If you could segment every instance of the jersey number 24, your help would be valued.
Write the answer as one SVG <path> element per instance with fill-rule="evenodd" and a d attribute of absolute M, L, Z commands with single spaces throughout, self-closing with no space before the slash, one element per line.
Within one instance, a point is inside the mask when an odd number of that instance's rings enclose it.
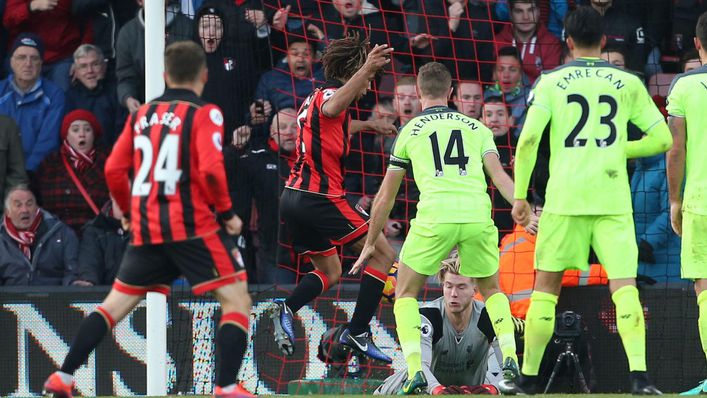
<path fill-rule="evenodd" d="M 157 152 L 158 152 L 154 167 L 152 180 L 163 183 L 163 192 L 157 194 L 172 195 L 176 193 L 176 185 L 182 175 L 182 170 L 178 169 L 179 144 L 180 138 L 176 135 L 168 134 L 163 140 Z M 132 196 L 148 196 L 152 187 L 149 176 L 153 161 L 154 151 L 150 138 L 144 135 L 139 135 L 134 138 L 134 149 L 141 151 L 142 157 L 142 161 L 133 182 L 132 191 Z"/>

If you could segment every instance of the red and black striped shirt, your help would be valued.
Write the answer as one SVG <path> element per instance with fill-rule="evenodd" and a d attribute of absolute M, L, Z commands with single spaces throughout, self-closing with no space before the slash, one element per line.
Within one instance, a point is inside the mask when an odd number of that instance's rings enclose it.
<path fill-rule="evenodd" d="M 223 140 L 223 115 L 218 107 L 204 102 L 192 91 L 180 89 L 167 89 L 162 96 L 143 106 L 128 120 L 106 163 L 105 173 L 109 189 L 121 209 L 129 209 L 133 245 L 154 244 L 184 240 L 213 233 L 219 229 L 215 214 L 210 207 L 214 205 L 217 212 L 230 212 L 232 207 L 227 187 L 221 144 Z"/>
<path fill-rule="evenodd" d="M 322 105 L 334 94 L 341 84 L 336 82 L 328 82 L 323 86 L 319 88 L 309 95 L 301 107 L 297 117 L 299 128 L 299 132 L 297 140 L 296 159 L 287 182 L 286 187 L 290 188 L 328 196 L 343 196 L 345 192 L 343 185 L 343 181 L 345 173 L 345 160 L 349 151 L 349 145 L 348 126 L 350 117 L 347 110 L 332 118 L 325 116 L 321 111 Z"/>

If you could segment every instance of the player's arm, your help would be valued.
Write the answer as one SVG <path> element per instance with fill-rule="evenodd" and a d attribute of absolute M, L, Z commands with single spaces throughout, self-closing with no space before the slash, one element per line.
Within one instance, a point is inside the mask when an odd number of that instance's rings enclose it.
<path fill-rule="evenodd" d="M 373 201 L 369 223 L 369 227 L 364 247 L 358 259 L 351 269 L 350 274 L 355 274 L 375 251 L 375 244 L 389 216 L 395 201 L 401 183 L 406 173 L 406 169 L 391 165 L 388 169 L 378 192 Z"/>
<path fill-rule="evenodd" d="M 647 157 L 663 153 L 670 149 L 672 142 L 672 138 L 670 132 L 662 114 L 658 109 L 642 82 L 638 78 L 635 81 L 636 92 L 634 95 L 635 100 L 631 104 L 632 108 L 632 112 L 629 120 L 642 130 L 645 135 L 640 140 L 628 142 L 626 152 L 627 158 Z"/>
<path fill-rule="evenodd" d="M 495 187 L 498 188 L 501 194 L 508 203 L 512 204 L 514 200 L 514 185 L 513 181 L 503 168 L 502 164 L 500 162 L 498 152 L 487 152 L 482 159 L 486 173 L 491 179 Z"/>
<path fill-rule="evenodd" d="M 376 45 L 369 53 L 363 66 L 340 88 L 322 105 L 321 110 L 324 115 L 331 118 L 335 117 L 345 111 L 354 100 L 370 85 L 370 81 L 374 78 L 378 70 L 390 62 L 390 56 L 393 50 L 386 45 Z"/>
<path fill-rule="evenodd" d="M 367 121 L 357 120 L 351 120 L 349 127 L 349 133 L 352 134 L 362 131 L 373 131 L 381 135 L 393 135 L 397 133 L 397 129 L 392 123 L 388 123 L 380 120 L 371 120 Z"/>
<path fill-rule="evenodd" d="M 134 117 L 129 117 L 105 164 L 105 177 L 108 188 L 125 218 L 129 218 L 131 193 L 129 176 L 129 172 L 133 165 L 133 134 L 132 127 Z"/>
<path fill-rule="evenodd" d="M 197 168 L 210 203 L 214 205 L 219 221 L 225 223 L 227 229 L 230 234 L 239 234 L 242 224 L 240 220 L 234 213 L 228 188 L 222 151 L 223 133 L 223 116 L 221 112 L 216 106 L 208 105 L 198 111 L 194 126 L 198 126 L 194 134 L 198 160 Z"/>
<path fill-rule="evenodd" d="M 549 109 L 544 106 L 536 105 L 532 105 L 529 109 L 519 140 L 516 152 L 514 167 L 515 182 L 514 187 L 514 197 L 512 213 L 513 221 L 526 228 L 531 221 L 532 212 L 529 204 L 527 200 L 527 194 L 531 177 L 537 158 L 537 153 L 542 134 L 551 118 L 551 113 Z"/>
<path fill-rule="evenodd" d="M 673 147 L 667 152 L 666 167 L 670 207 L 671 221 L 672 226 L 676 234 L 681 235 L 682 203 L 682 191 L 685 173 L 686 155 L 686 120 L 684 117 L 670 116 L 668 121 L 673 140 Z"/>

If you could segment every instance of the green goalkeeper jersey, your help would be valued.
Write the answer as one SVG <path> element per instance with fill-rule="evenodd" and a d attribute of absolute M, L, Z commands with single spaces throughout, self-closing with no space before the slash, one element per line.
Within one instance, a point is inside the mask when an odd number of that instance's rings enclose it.
<path fill-rule="evenodd" d="M 685 187 L 683 201 L 683 209 L 698 214 L 707 215 L 707 160 L 705 156 L 707 149 L 707 65 L 680 75 L 676 76 L 671 85 L 668 96 L 667 110 L 671 116 L 686 118 L 686 154 Z"/>
<path fill-rule="evenodd" d="M 456 223 L 487 222 L 491 216 L 491 203 L 488 194 L 482 159 L 485 154 L 492 152 L 498 155 L 492 132 L 477 120 L 444 106 L 438 106 L 427 109 L 404 125 L 399 131 L 390 158 L 390 169 L 400 169 L 412 167 L 414 178 L 420 193 L 416 219 L 421 222 L 442 223 Z"/>
<path fill-rule="evenodd" d="M 646 156 L 646 150 L 657 144 L 650 139 L 627 143 L 627 123 L 631 121 L 648 135 L 660 135 L 662 151 L 664 139 L 670 141 L 670 135 L 662 115 L 653 102 L 641 79 L 598 58 L 580 58 L 572 62 L 541 75 L 533 88 L 529 101 L 528 117 L 520 136 L 515 161 L 515 199 L 525 199 L 540 140 L 548 122 L 550 126 L 550 143 L 549 180 L 547 184 L 544 211 L 562 215 L 601 215 L 632 213 L 631 195 L 626 166 L 627 157 Z M 658 130 L 653 127 L 663 125 Z"/>

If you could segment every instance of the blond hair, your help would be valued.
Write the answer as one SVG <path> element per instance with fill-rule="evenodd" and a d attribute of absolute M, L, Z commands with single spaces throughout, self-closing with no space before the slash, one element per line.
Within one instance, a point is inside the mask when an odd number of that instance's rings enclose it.
<path fill-rule="evenodd" d="M 446 259 L 442 260 L 439 271 L 437 277 L 440 283 L 443 283 L 445 277 L 447 273 L 455 274 L 456 275 L 460 275 L 459 271 L 460 269 L 461 262 L 457 251 L 456 250 L 449 254 L 451 255 Z"/>

